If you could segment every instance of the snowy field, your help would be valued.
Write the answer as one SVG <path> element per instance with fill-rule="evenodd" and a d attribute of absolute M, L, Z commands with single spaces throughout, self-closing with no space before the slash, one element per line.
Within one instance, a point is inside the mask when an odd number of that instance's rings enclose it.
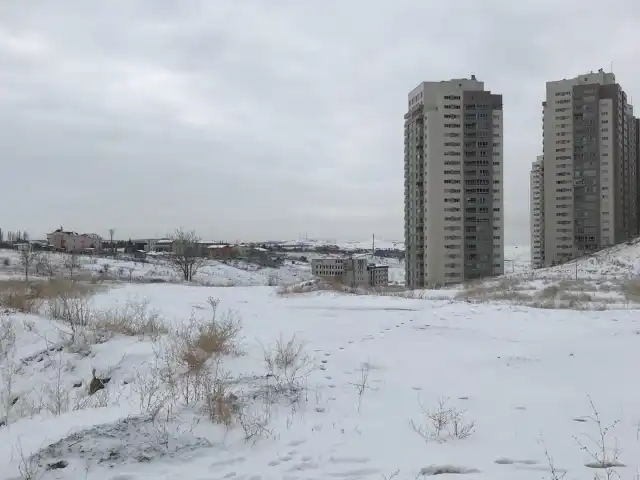
<path fill-rule="evenodd" d="M 604 427 L 619 421 L 604 437 L 604 456 L 626 466 L 614 468 L 624 480 L 635 478 L 640 461 L 637 367 L 640 362 L 640 316 L 637 310 L 596 311 L 544 310 L 517 306 L 320 293 L 282 297 L 271 287 L 206 288 L 197 286 L 124 284 L 96 294 L 90 301 L 92 309 L 117 309 L 144 299 L 171 331 L 187 324 L 191 316 L 204 322 L 210 315 L 209 296 L 219 298 L 218 312 L 234 311 L 243 324 L 238 338 L 244 355 L 222 357 L 222 368 L 231 374 L 225 383 L 239 400 L 240 419 L 227 428 L 210 421 L 197 401 L 188 405 L 174 397 L 171 409 L 150 421 L 148 408 L 157 394 L 157 362 L 165 337 L 117 335 L 102 343 L 68 346 L 69 326 L 39 316 L 8 312 L 3 319 L 15 332 L 15 349 L 10 351 L 5 337 L 1 394 L 9 423 L 0 427 L 0 479 L 30 478 L 119 480 L 150 479 L 231 479 L 238 480 L 301 479 L 410 479 L 431 477 L 497 480 L 556 478 L 587 479 L 606 472 L 595 467 L 602 449 L 589 395 Z M 268 397 L 262 394 L 277 383 L 263 358 L 278 340 L 297 337 L 310 357 L 300 373 L 300 395 Z M 110 379 L 104 389 L 89 397 L 87 391 L 94 368 L 97 377 Z"/>
<path fill-rule="evenodd" d="M 287 261 L 280 268 L 262 268 L 240 261 L 225 263 L 211 260 L 206 263 L 195 277 L 194 282 L 202 285 L 215 286 L 248 286 L 285 285 L 311 279 L 310 265 L 304 263 Z M 126 260 L 96 257 L 78 256 L 79 269 L 77 273 L 95 276 L 107 275 L 111 279 L 123 280 L 180 282 L 181 278 L 164 260 L 150 257 L 147 263 Z M 23 274 L 21 266 L 19 253 L 12 250 L 0 250 L 0 262 L 7 259 L 10 265 L 6 266 L 0 263 L 0 274 L 13 274 L 19 276 Z M 68 272 L 64 265 L 69 256 L 58 254 L 49 254 L 52 262 L 59 273 L 67 274 Z"/>

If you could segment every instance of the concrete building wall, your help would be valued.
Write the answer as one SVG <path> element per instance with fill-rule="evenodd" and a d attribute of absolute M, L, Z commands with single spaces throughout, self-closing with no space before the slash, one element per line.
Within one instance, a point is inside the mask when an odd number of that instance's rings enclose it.
<path fill-rule="evenodd" d="M 405 249 L 406 283 L 410 288 L 461 282 L 468 278 L 493 275 L 503 272 L 503 233 L 502 162 L 502 98 L 484 90 L 484 83 L 473 78 L 438 82 L 424 82 L 409 93 L 408 111 L 405 117 Z M 475 214 L 466 215 L 465 208 L 475 209 Z"/>
<path fill-rule="evenodd" d="M 545 266 L 566 261 L 626 240 L 638 230 L 638 206 L 637 165 L 637 148 L 632 136 L 634 130 L 632 109 L 627 102 L 626 95 L 612 74 L 601 70 L 568 79 L 546 83 L 546 100 L 543 104 L 543 193 L 544 230 L 543 253 Z"/>
<path fill-rule="evenodd" d="M 344 263 L 345 259 L 341 258 L 317 258 L 312 260 L 311 265 L 312 275 L 324 278 L 341 278 L 344 271 Z"/>
<path fill-rule="evenodd" d="M 368 266 L 369 278 L 369 284 L 374 287 L 387 286 L 389 278 L 388 273 L 388 266 L 383 266 L 371 265 Z"/>
<path fill-rule="evenodd" d="M 544 266 L 544 174 L 543 157 L 539 155 L 534 163 L 533 161 L 530 177 L 530 225 L 531 247 L 531 268 L 540 268 Z"/>
<path fill-rule="evenodd" d="M 640 188 L 640 119 L 634 117 L 635 133 L 635 138 L 636 162 L 636 186 Z M 636 200 L 636 210 L 638 214 L 638 221 L 636 233 L 638 235 L 640 235 L 640 192 L 638 190 Z"/>

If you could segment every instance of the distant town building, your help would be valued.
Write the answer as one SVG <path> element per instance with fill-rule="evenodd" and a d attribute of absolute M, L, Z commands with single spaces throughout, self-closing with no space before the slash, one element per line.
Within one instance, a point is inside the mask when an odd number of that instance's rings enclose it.
<path fill-rule="evenodd" d="M 348 286 L 388 286 L 388 266 L 378 265 L 369 262 L 365 255 L 346 257 L 335 256 L 311 259 L 312 275 L 326 280 L 338 282 Z"/>
<path fill-rule="evenodd" d="M 82 234 L 72 231 L 66 231 L 61 227 L 46 236 L 49 243 L 54 250 L 71 253 L 92 252 L 90 251 L 99 252 L 102 248 L 102 240 L 100 236 L 96 234 Z"/>
<path fill-rule="evenodd" d="M 233 246 L 226 244 L 214 244 L 207 247 L 208 253 L 209 258 L 214 259 L 223 260 L 231 258 L 233 255 Z"/>

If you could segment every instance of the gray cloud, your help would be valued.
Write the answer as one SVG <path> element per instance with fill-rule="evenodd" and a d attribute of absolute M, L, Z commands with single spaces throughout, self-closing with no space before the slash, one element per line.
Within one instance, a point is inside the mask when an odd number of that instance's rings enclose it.
<path fill-rule="evenodd" d="M 616 0 L 602 8 L 602 2 L 566 0 L 424 2 L 419 0 L 302 2 L 289 0 L 191 2 L 122 0 L 105 3 L 65 0 L 64 5 L 6 0 L 0 8 L 0 156 L 2 163 L 1 227 L 27 229 L 37 236 L 61 224 L 80 230 L 102 233 L 114 226 L 122 236 L 162 235 L 176 226 L 196 228 L 202 236 L 229 240 L 295 237 L 303 232 L 319 237 L 364 239 L 374 232 L 381 238 L 403 238 L 403 118 L 407 92 L 421 81 L 476 74 L 491 90 L 503 94 L 505 107 L 505 159 L 507 243 L 528 243 L 528 169 L 541 149 L 541 106 L 545 81 L 611 65 L 628 93 L 640 95 L 635 30 L 640 18 L 640 1 Z"/>

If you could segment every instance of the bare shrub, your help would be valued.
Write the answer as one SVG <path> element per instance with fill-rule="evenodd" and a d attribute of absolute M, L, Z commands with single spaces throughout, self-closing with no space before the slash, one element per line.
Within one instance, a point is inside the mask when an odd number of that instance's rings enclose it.
<path fill-rule="evenodd" d="M 148 415 L 153 421 L 172 398 L 171 391 L 167 387 L 157 369 L 153 368 L 150 372 L 142 373 L 138 371 L 135 376 L 135 381 L 132 388 L 133 392 L 137 395 L 139 403 L 140 413 L 144 415 Z"/>
<path fill-rule="evenodd" d="M 212 356 L 231 355 L 237 355 L 241 353 L 238 344 L 238 336 L 242 327 L 241 320 L 235 312 L 229 311 L 218 317 L 218 311 L 219 300 L 210 297 L 208 301 L 212 309 L 212 315 L 210 321 L 201 321 L 192 314 L 191 321 L 177 332 L 177 346 L 179 359 L 191 370 L 199 370 Z"/>
<path fill-rule="evenodd" d="M 47 304 L 49 318 L 63 322 L 71 331 L 71 336 L 70 343 L 74 343 L 79 339 L 77 334 L 86 334 L 94 319 L 94 313 L 88 300 L 83 296 L 79 296 L 71 292 L 67 292 L 49 300 Z"/>
<path fill-rule="evenodd" d="M 357 381 L 350 383 L 355 389 L 358 396 L 358 404 L 357 409 L 360 413 L 363 398 L 364 394 L 367 390 L 371 390 L 371 387 L 369 385 L 370 367 L 369 363 L 364 363 L 358 371 Z"/>
<path fill-rule="evenodd" d="M 238 422 L 244 433 L 244 441 L 254 443 L 261 439 L 265 439 L 274 436 L 274 431 L 269 426 L 272 414 L 269 405 L 265 404 L 259 405 L 248 405 L 237 413 Z"/>
<path fill-rule="evenodd" d="M 426 442 L 434 440 L 441 444 L 449 439 L 463 439 L 472 435 L 475 430 L 475 422 L 465 418 L 465 411 L 447 405 L 449 399 L 441 398 L 438 403 L 437 407 L 433 409 L 427 409 L 421 403 L 421 420 L 417 422 L 413 420 L 410 421 L 410 425 L 413 431 L 419 435 Z"/>
<path fill-rule="evenodd" d="M 297 339 L 294 334 L 289 340 L 285 340 L 281 337 L 274 345 L 268 348 L 263 347 L 263 356 L 267 373 L 267 380 L 273 379 L 275 383 L 270 386 L 272 391 L 277 394 L 283 394 L 293 400 L 297 400 L 304 389 L 306 379 L 316 366 L 306 352 L 305 344 Z"/>
<path fill-rule="evenodd" d="M 599 413 L 593 402 L 592 397 L 587 396 L 592 413 L 586 418 L 590 424 L 595 425 L 596 433 L 595 437 L 587 434 L 582 436 L 590 443 L 583 442 L 580 438 L 574 436 L 574 439 L 582 451 L 592 458 L 592 462 L 586 464 L 587 467 L 602 470 L 604 476 L 599 473 L 595 474 L 594 478 L 599 479 L 604 478 L 608 480 L 619 477 L 615 470 L 616 467 L 624 467 L 624 464 L 619 461 L 621 450 L 617 444 L 617 439 L 611 439 L 612 430 L 618 425 L 619 419 L 607 425 L 603 422 Z"/>
<path fill-rule="evenodd" d="M 554 459 L 549 452 L 547 448 L 542 441 L 538 441 L 544 448 L 544 452 L 547 462 L 549 469 L 550 476 L 548 480 L 563 480 L 567 472 L 563 470 L 558 469 L 555 465 Z"/>
<path fill-rule="evenodd" d="M 61 354 L 58 354 L 55 367 L 56 368 L 54 381 L 44 385 L 41 398 L 41 410 L 43 409 L 48 411 L 55 416 L 60 415 L 69 411 L 70 405 L 70 397 L 68 388 L 63 382 L 63 376 L 64 366 L 62 360 Z"/>
<path fill-rule="evenodd" d="M 21 480 L 36 480 L 42 477 L 44 473 L 40 464 L 40 459 L 38 454 L 36 454 L 29 456 L 25 454 L 20 443 L 18 443 L 16 451 L 13 453 L 18 455 L 18 470 Z"/>

